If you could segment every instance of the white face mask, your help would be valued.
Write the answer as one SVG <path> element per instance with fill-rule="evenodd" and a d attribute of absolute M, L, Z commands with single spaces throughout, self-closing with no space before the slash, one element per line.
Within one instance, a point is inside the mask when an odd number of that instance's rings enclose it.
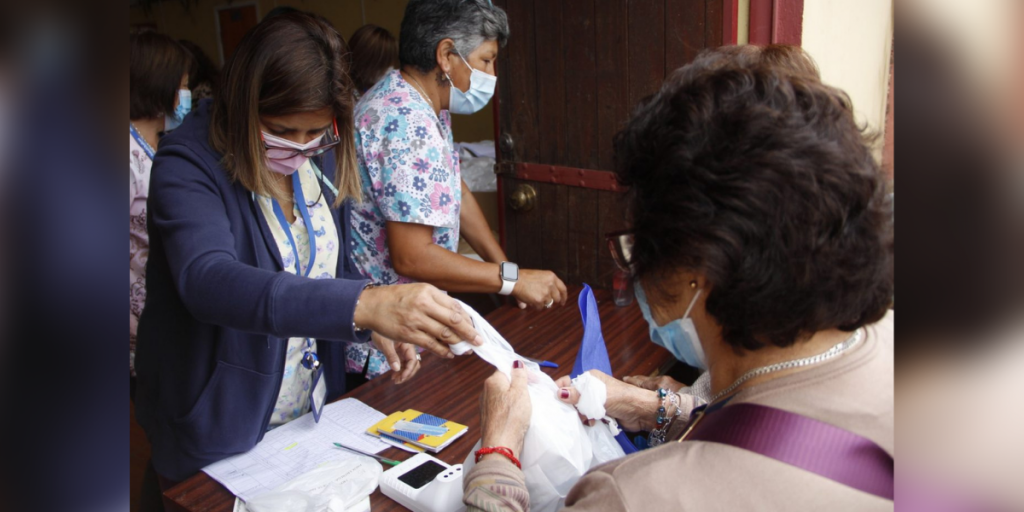
<path fill-rule="evenodd" d="M 466 115 L 476 113 L 486 106 L 492 97 L 496 86 L 496 76 L 485 73 L 474 68 L 457 52 L 456 53 L 471 71 L 469 90 L 463 92 L 457 87 L 446 72 L 446 76 L 451 84 L 450 93 L 449 112 Z"/>

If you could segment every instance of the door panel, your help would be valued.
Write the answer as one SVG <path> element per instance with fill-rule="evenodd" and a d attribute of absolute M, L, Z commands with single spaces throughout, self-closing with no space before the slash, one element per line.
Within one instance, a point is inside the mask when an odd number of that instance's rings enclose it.
<path fill-rule="evenodd" d="M 612 140 L 638 101 L 658 90 L 667 74 L 689 61 L 703 48 L 722 44 L 722 0 L 596 0 L 589 2 L 562 0 L 495 0 L 508 14 L 512 35 L 499 60 L 499 175 L 504 223 L 504 245 L 509 257 L 523 268 L 551 269 L 568 283 L 584 283 L 609 288 L 615 267 L 604 243 L 604 234 L 627 226 L 621 193 L 610 189 L 607 178 L 596 179 L 588 172 L 613 170 Z M 537 194 L 532 209 L 513 209 L 513 197 L 523 185 L 530 185 Z M 543 168 L 518 164 L 545 164 Z"/>
<path fill-rule="evenodd" d="M 257 24 L 257 13 L 255 4 L 242 6 L 218 8 L 218 21 L 221 41 L 222 63 L 226 61 L 233 53 L 246 33 Z"/>
<path fill-rule="evenodd" d="M 596 23 L 596 34 L 595 39 L 597 74 L 595 88 L 597 92 L 597 144 L 598 164 L 594 169 L 609 170 L 613 169 L 613 153 L 610 141 L 626 119 L 631 108 L 628 97 L 628 84 L 625 78 L 627 73 L 628 53 L 627 43 L 628 37 L 628 8 L 626 0 L 611 0 L 606 3 L 601 1 L 601 8 L 595 13 Z"/>

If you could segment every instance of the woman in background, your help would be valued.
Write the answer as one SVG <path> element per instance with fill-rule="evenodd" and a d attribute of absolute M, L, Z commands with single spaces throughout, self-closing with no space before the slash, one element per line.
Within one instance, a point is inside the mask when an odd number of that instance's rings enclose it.
<path fill-rule="evenodd" d="M 354 263 L 363 275 L 379 284 L 426 282 L 448 292 L 498 293 L 515 297 L 521 307 L 543 308 L 566 302 L 566 285 L 551 271 L 521 270 L 511 262 L 493 236 L 481 210 L 461 176 L 458 153 L 454 150 L 450 114 L 473 114 L 488 104 L 496 86 L 495 65 L 499 47 L 507 41 L 509 30 L 506 13 L 486 0 L 413 0 L 408 3 L 402 23 L 399 54 L 401 69 L 390 72 L 367 92 L 356 108 L 356 148 L 363 192 L 363 200 L 353 208 L 351 227 Z M 363 372 L 370 378 L 387 370 L 386 361 L 376 353 L 367 353 L 360 344 L 349 346 L 349 372 Z M 465 239 L 483 261 L 457 254 L 460 236 Z"/>
<path fill-rule="evenodd" d="M 135 352 L 138 322 L 145 302 L 146 292 L 145 272 L 149 249 L 146 213 L 151 169 L 155 153 L 159 143 L 159 134 L 182 120 L 191 107 L 188 84 L 196 65 L 188 50 L 166 35 L 151 32 L 130 35 L 130 201 L 129 206 L 130 224 L 129 228 L 130 248 L 130 395 L 134 399 L 136 382 L 135 375 Z"/>
<path fill-rule="evenodd" d="M 393 69 L 398 60 L 398 43 L 392 34 L 384 28 L 369 24 L 358 29 L 351 37 L 348 42 L 352 58 L 352 68 L 351 75 L 356 87 L 359 98 L 375 84 L 389 71 Z"/>
<path fill-rule="evenodd" d="M 193 56 L 197 64 L 195 72 L 190 76 L 189 87 L 192 92 L 192 108 L 195 108 L 201 100 L 213 97 L 213 88 L 216 82 L 220 72 L 219 68 L 205 53 L 198 45 L 188 40 L 182 39 L 178 42 L 187 49 Z"/>

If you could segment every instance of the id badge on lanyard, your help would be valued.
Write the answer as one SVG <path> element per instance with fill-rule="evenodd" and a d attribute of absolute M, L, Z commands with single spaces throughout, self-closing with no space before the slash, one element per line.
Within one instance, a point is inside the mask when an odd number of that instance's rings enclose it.
<path fill-rule="evenodd" d="M 155 152 L 151 146 L 148 143 L 135 128 L 134 126 L 130 124 L 130 134 L 143 149 L 146 154 L 151 161 L 155 158 Z"/>
<path fill-rule="evenodd" d="M 296 275 L 308 277 L 314 265 L 316 257 L 316 235 L 311 221 L 311 217 L 307 206 L 299 177 L 299 170 L 292 174 L 295 203 L 299 210 L 308 234 L 310 249 L 310 257 L 305 272 L 301 268 L 300 259 L 296 242 L 291 232 L 290 225 L 284 215 L 283 210 L 277 200 L 272 201 L 275 215 L 281 227 L 288 239 L 294 254 Z M 306 338 L 306 348 L 301 361 L 302 367 L 312 371 L 312 385 L 310 389 L 310 399 L 311 407 L 315 421 L 319 422 L 326 395 L 326 384 L 322 378 L 324 369 L 313 349 L 313 342 L 312 338 Z"/>

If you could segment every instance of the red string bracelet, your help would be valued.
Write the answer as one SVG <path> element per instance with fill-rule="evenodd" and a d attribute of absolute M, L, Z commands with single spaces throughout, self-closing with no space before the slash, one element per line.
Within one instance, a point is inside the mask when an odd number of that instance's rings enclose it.
<path fill-rule="evenodd" d="M 501 454 L 507 458 L 520 469 L 522 469 L 520 462 L 514 455 L 511 449 L 499 446 L 497 447 L 483 447 L 475 452 L 475 460 L 478 464 L 482 456 L 494 453 Z"/>

